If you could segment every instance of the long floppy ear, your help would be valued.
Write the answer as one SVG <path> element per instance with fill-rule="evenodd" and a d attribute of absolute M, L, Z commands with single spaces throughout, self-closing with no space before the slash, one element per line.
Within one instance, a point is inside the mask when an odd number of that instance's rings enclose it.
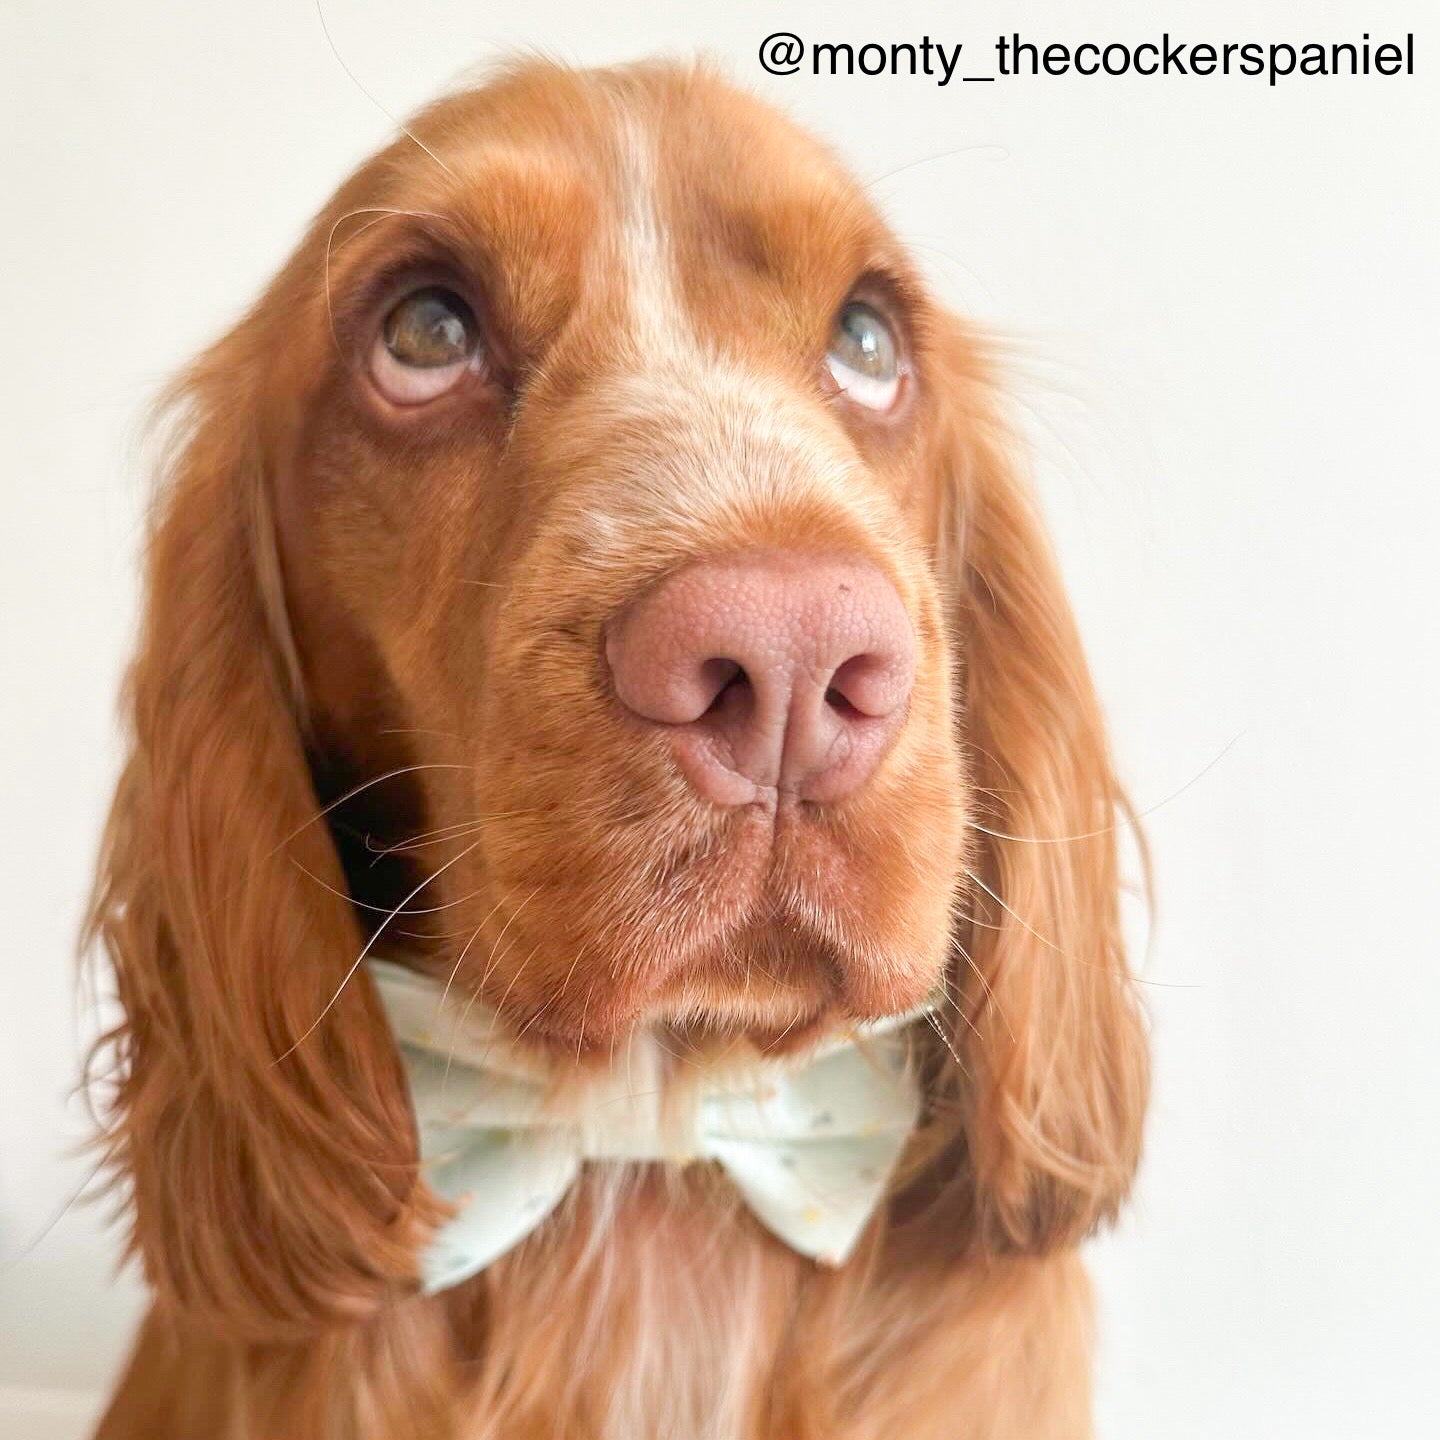
<path fill-rule="evenodd" d="M 342 1318 L 362 1316 L 414 1273 L 414 1250 L 433 1209 L 417 1186 L 412 1125 L 396 1052 L 365 975 L 343 982 L 362 945 L 305 762 L 293 654 L 287 645 L 265 470 L 285 420 L 263 403 L 254 318 L 199 361 L 174 390 L 186 430 L 150 531 L 143 631 L 127 689 L 132 746 L 108 824 L 91 923 L 113 963 L 125 1019 L 100 1048 L 118 1064 L 107 1138 L 111 1166 L 134 1195 L 132 1240 L 162 1308 L 234 1336 L 276 1341 Z"/>
<path fill-rule="evenodd" d="M 991 383 L 976 346 L 956 325 L 944 339 L 948 389 L 941 470 L 940 560 L 952 592 L 961 684 L 962 737 L 972 784 L 977 831 L 956 937 L 961 1008 L 952 1041 L 959 1060 L 937 1084 L 936 1109 L 953 1127 L 945 1209 L 963 1209 L 967 1241 L 992 1249 L 1028 1252 L 1074 1243 L 1114 1214 L 1128 1190 L 1139 1156 L 1148 1086 L 1148 1054 L 1144 1027 L 1121 943 L 1116 833 L 1127 806 L 1113 773 L 1101 713 L 1053 554 L 994 420 Z"/>

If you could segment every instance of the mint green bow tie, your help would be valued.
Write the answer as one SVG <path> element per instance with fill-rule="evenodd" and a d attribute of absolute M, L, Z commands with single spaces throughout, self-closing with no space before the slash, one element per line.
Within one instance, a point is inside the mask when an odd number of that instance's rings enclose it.
<path fill-rule="evenodd" d="M 461 1209 L 437 1230 L 421 1262 L 423 1288 L 432 1293 L 454 1285 L 483 1269 L 541 1225 L 569 1191 L 586 1161 L 717 1162 L 760 1221 L 792 1249 L 830 1265 L 844 1263 L 882 1197 L 890 1174 L 918 1117 L 919 1093 L 902 1027 L 920 1012 L 868 1024 L 822 1044 L 797 1064 L 751 1058 L 663 1076 L 656 1043 L 638 1035 L 607 1069 L 567 1089 L 547 1062 L 507 1041 L 490 1013 L 480 1013 L 460 996 L 444 997 L 441 984 L 387 961 L 369 961 L 368 966 L 407 1065 L 425 1178 L 436 1192 Z"/>

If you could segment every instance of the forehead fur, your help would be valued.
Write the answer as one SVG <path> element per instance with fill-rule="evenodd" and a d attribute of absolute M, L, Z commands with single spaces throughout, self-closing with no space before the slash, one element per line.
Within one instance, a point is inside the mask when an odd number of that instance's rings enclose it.
<path fill-rule="evenodd" d="M 402 209 L 455 232 L 477 267 L 494 280 L 495 300 L 537 347 L 573 312 L 582 294 L 612 291 L 594 280 L 626 279 L 642 334 L 646 288 L 669 281 L 690 311 L 722 316 L 739 283 L 751 291 L 777 324 L 810 338 L 817 307 L 830 310 L 867 269 L 906 270 L 904 258 L 863 192 L 829 151 L 765 103 L 737 90 L 706 69 L 648 65 L 578 73 L 542 63 L 510 69 L 488 85 L 443 98 L 415 118 L 404 136 L 362 169 L 335 199 L 334 217 L 364 206 Z"/>
<path fill-rule="evenodd" d="M 649 63 L 611 69 L 576 71 L 539 62 L 507 68 L 485 85 L 442 98 L 415 117 L 409 130 L 461 176 L 499 142 L 524 151 L 528 161 L 564 165 L 602 189 L 624 162 L 625 128 L 636 123 L 655 137 L 666 165 L 709 193 L 739 202 L 744 184 L 744 209 L 755 217 L 784 199 L 825 209 L 856 202 L 855 186 L 836 156 L 773 107 L 729 84 L 709 69 Z M 409 142 L 398 141 L 384 158 L 407 169 Z"/>

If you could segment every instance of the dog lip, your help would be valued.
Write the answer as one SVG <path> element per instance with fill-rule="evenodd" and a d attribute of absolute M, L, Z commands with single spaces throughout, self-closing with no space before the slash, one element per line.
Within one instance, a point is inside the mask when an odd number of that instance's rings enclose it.
<path fill-rule="evenodd" d="M 596 928 L 606 935 L 607 961 L 557 992 L 543 988 L 542 977 L 496 975 L 489 999 L 503 1010 L 508 1027 L 543 1048 L 580 1057 L 610 1047 L 618 1038 L 656 1023 L 715 1034 L 743 1035 L 790 1049 L 790 1035 L 808 1035 L 831 1024 L 872 1022 L 914 1007 L 935 982 L 936 949 L 913 953 L 901 936 L 867 931 L 868 918 L 854 913 L 849 888 L 865 860 L 844 810 L 774 793 L 740 809 L 698 815 L 683 844 L 677 835 L 650 862 L 666 879 L 656 881 L 644 912 L 619 925 L 592 911 L 564 936 L 565 954 L 548 967 L 550 986 L 565 974 L 573 946 L 596 956 Z M 544 903 L 515 918 L 509 938 L 522 949 L 545 938 L 530 931 Z M 529 878 L 521 877 L 505 888 L 523 889 Z M 905 952 L 887 954 L 898 943 Z"/>

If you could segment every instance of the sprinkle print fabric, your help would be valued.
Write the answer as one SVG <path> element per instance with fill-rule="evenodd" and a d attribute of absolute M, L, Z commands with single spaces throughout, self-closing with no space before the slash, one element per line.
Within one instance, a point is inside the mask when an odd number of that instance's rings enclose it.
<path fill-rule="evenodd" d="M 436 1192 L 460 1207 L 457 1215 L 437 1231 L 421 1263 L 425 1290 L 440 1291 L 480 1271 L 539 1227 L 564 1199 L 585 1162 L 717 1163 L 760 1221 L 791 1248 L 828 1265 L 843 1264 L 875 1210 L 919 1111 L 919 1095 L 902 1029 L 916 1014 L 892 1018 L 831 1039 L 791 1063 L 751 1059 L 690 1073 L 668 1091 L 656 1048 L 642 1035 L 580 1088 L 557 1089 L 557 1075 L 542 1057 L 512 1045 L 492 1015 L 429 979 L 388 961 L 367 962 L 407 1066 L 425 1176 Z"/>

